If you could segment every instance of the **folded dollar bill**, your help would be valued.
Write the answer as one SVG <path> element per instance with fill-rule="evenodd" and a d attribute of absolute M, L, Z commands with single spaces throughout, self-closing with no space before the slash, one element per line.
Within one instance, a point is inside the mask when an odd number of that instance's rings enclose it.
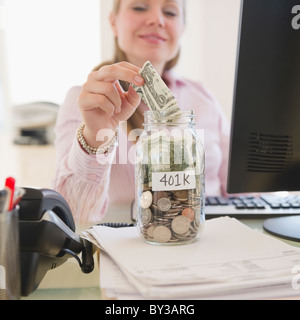
<path fill-rule="evenodd" d="M 151 61 L 147 61 L 144 65 L 140 72 L 139 72 L 144 79 L 146 83 L 141 87 L 133 86 L 144 102 L 154 114 L 155 118 L 160 119 L 170 119 L 183 114 L 178 105 L 178 102 L 170 90 L 150 62 Z"/>

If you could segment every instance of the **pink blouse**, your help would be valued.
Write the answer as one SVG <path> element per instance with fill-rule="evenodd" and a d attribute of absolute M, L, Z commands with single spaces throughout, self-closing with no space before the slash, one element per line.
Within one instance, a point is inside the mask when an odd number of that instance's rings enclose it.
<path fill-rule="evenodd" d="M 127 204 L 133 202 L 135 195 L 135 178 L 133 161 L 130 161 L 134 152 L 134 142 L 125 141 L 127 133 L 121 126 L 120 131 L 120 147 L 108 155 L 95 156 L 85 153 L 80 146 L 76 137 L 76 132 L 82 121 L 77 100 L 82 87 L 77 86 L 70 89 L 59 111 L 56 127 L 56 138 L 57 168 L 55 177 L 53 181 L 53 188 L 64 196 L 71 208 L 76 222 L 82 222 L 99 223 L 106 213 L 109 204 Z M 166 72 L 164 76 L 170 89 L 177 99 L 183 110 L 194 110 L 196 125 L 196 129 L 204 129 L 205 162 L 206 170 L 205 174 L 206 196 L 225 194 L 227 175 L 229 140 L 229 127 L 228 122 L 217 101 L 202 84 L 179 77 L 174 72 Z M 128 155 L 120 154 L 120 150 L 124 151 L 124 142 L 127 143 Z M 142 103 L 139 107 L 146 111 L 147 107 Z"/>

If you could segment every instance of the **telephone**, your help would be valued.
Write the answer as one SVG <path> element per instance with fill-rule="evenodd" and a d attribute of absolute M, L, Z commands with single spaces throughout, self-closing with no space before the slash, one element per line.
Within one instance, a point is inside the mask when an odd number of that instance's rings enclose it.
<path fill-rule="evenodd" d="M 53 129 L 56 122 L 57 114 L 59 109 L 59 105 L 51 102 L 45 101 L 39 101 L 35 102 L 29 103 L 14 106 L 12 110 L 13 114 L 13 123 L 15 134 L 14 143 L 20 145 L 44 145 L 53 143 L 54 139 L 54 131 Z"/>
<path fill-rule="evenodd" d="M 21 296 L 29 296 L 37 288 L 48 271 L 61 265 L 67 261 L 70 257 L 74 257 L 78 261 L 83 273 L 89 273 L 93 271 L 94 267 L 93 253 L 92 244 L 78 236 L 75 232 L 75 225 L 70 208 L 65 199 L 58 193 L 53 190 L 24 188 L 25 194 L 20 202 L 19 221 L 20 252 L 21 274 Z M 82 262 L 78 256 L 82 252 Z"/>

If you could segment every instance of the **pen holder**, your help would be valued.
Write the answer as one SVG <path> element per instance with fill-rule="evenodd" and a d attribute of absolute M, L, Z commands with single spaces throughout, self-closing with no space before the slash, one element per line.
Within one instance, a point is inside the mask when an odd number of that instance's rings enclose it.
<path fill-rule="evenodd" d="M 19 232 L 18 217 L 19 209 L 17 206 L 13 211 L 0 213 L 0 300 L 20 300 L 20 269 L 19 246 Z"/>

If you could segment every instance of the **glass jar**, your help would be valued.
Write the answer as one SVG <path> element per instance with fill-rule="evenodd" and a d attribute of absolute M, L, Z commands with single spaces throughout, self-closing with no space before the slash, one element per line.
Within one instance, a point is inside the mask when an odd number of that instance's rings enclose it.
<path fill-rule="evenodd" d="M 156 245 L 181 245 L 195 242 L 200 234 L 205 222 L 204 208 L 205 204 L 205 157 L 203 145 L 196 133 L 193 112 L 185 112 L 171 120 L 161 119 L 156 119 L 150 111 L 145 113 L 145 119 L 144 130 L 137 143 L 136 150 L 136 165 L 135 169 L 136 187 L 136 204 L 137 224 L 142 238 L 145 242 Z"/>

